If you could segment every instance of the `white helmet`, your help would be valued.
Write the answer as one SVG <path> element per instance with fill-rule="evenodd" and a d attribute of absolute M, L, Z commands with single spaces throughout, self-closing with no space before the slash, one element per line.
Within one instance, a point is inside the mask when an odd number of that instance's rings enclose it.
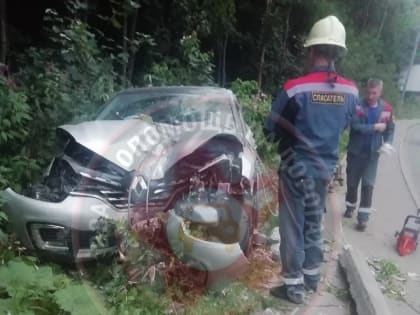
<path fill-rule="evenodd" d="M 346 38 L 346 32 L 344 27 L 337 17 L 330 15 L 316 22 L 313 26 L 304 44 L 304 48 L 316 45 L 332 45 L 340 47 L 347 50 L 345 42 Z"/>

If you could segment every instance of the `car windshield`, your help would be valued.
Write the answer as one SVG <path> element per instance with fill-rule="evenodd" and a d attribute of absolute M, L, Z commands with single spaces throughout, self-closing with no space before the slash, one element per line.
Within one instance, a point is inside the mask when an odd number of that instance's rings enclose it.
<path fill-rule="evenodd" d="M 149 119 L 157 123 L 180 124 L 186 122 L 197 122 L 209 119 L 211 114 L 221 114 L 223 115 L 232 114 L 231 99 L 225 94 L 209 94 L 173 93 L 162 93 L 144 92 L 136 93 L 135 92 L 117 95 L 100 111 L 96 119 L 98 120 L 139 119 Z"/>

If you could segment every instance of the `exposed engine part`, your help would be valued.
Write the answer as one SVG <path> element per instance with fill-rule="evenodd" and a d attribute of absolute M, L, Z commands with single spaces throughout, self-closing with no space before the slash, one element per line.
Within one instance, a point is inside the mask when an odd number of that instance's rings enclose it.
<path fill-rule="evenodd" d="M 47 201 L 58 202 L 62 201 L 74 188 L 80 181 L 80 175 L 77 175 L 68 163 L 58 158 L 54 160 L 49 173 L 44 179 L 42 183 L 34 185 L 30 185 L 24 192 L 24 195 L 39 200 Z"/>
<path fill-rule="evenodd" d="M 241 170 L 241 158 L 236 158 L 232 155 L 223 154 L 208 163 L 198 170 L 198 173 L 201 174 L 205 171 L 213 168 L 213 173 L 217 171 L 219 179 L 223 182 L 239 183 L 241 179 L 242 175 Z"/>
<path fill-rule="evenodd" d="M 193 192 L 186 196 L 185 199 L 177 202 L 174 207 L 174 213 L 184 219 L 192 229 L 191 230 L 201 231 L 203 235 L 207 235 L 206 239 L 217 239 L 219 242 L 227 244 L 239 242 L 241 247 L 245 248 L 247 243 L 249 219 L 244 211 L 242 202 L 239 201 L 233 196 L 228 195 L 225 191 L 219 190 L 215 192 L 203 191 L 201 196 Z"/>
<path fill-rule="evenodd" d="M 29 185 L 24 191 L 24 195 L 39 200 L 55 202 L 60 202 L 66 198 L 71 192 L 80 193 L 89 193 L 103 197 L 119 208 L 125 208 L 128 206 L 127 193 L 124 182 L 127 173 L 110 162 L 98 156 L 93 155 L 90 151 L 77 144 L 70 142 L 65 148 L 65 152 L 70 155 L 64 154 L 55 158 L 51 164 L 48 172 L 41 183 L 33 185 Z"/>
<path fill-rule="evenodd" d="M 242 179 L 241 166 L 241 160 L 237 155 L 236 158 L 232 152 L 228 154 L 222 154 L 214 158 L 198 169 L 190 177 L 190 185 L 189 192 L 192 193 L 194 192 L 198 194 L 205 190 L 209 192 L 214 192 L 221 189 L 223 186 L 226 191 L 229 191 L 232 185 L 241 185 Z"/>
<path fill-rule="evenodd" d="M 120 178 L 126 175 L 126 171 L 121 168 L 113 163 L 107 160 L 83 146 L 79 144 L 72 140 L 65 146 L 64 150 L 64 154 L 71 159 L 80 167 L 88 168 L 90 170 L 99 172 L 105 174 L 111 178 Z"/>

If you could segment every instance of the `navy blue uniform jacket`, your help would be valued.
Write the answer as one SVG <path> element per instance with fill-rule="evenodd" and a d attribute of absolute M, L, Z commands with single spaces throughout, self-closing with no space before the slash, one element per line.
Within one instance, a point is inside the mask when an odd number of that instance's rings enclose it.
<path fill-rule="evenodd" d="M 377 123 L 386 123 L 386 128 L 383 133 L 375 131 L 373 125 L 368 123 L 368 105 L 364 102 L 356 107 L 356 113 L 353 117 L 351 124 L 350 134 L 348 148 L 348 152 L 353 154 L 369 156 L 369 155 L 377 153 L 383 143 L 387 143 L 392 144 L 393 140 L 395 125 L 391 105 L 382 99 L 378 103 L 378 110 L 376 120 Z M 367 151 L 365 143 L 366 139 L 370 140 L 369 148 Z"/>
<path fill-rule="evenodd" d="M 264 127 L 264 134 L 269 141 L 279 142 L 279 152 L 284 162 L 286 155 L 293 154 L 293 163 L 300 162 L 304 165 L 308 176 L 330 180 L 339 156 L 339 145 L 340 135 L 350 123 L 358 101 L 358 89 L 354 83 L 334 73 L 327 72 L 327 68 L 318 68 L 306 75 L 287 81 L 273 103 L 271 111 L 266 120 Z"/>

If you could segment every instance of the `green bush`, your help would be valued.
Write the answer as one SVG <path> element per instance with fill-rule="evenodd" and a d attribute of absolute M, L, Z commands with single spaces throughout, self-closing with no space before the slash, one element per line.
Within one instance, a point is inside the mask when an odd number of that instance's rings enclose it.
<path fill-rule="evenodd" d="M 30 259 L 15 258 L 6 264 L 0 266 L 0 277 L 2 281 L 0 284 L 0 313 L 11 314 L 60 314 L 64 315 L 71 314 L 103 314 L 102 303 L 98 303 L 98 296 L 91 292 L 89 284 L 76 280 L 72 279 L 51 266 L 42 266 L 35 264 L 35 261 Z"/>
<path fill-rule="evenodd" d="M 76 19 L 63 19 L 58 17 L 56 13 L 50 10 L 51 18 L 50 48 L 30 48 L 18 57 L 20 71 L 14 75 L 13 79 L 18 87 L 0 81 L 0 149 L 2 153 L 0 157 L 0 190 L 10 185 L 15 191 L 20 191 L 22 187 L 28 183 L 33 182 L 41 175 L 41 171 L 50 160 L 53 154 L 56 127 L 66 122 L 84 120 L 90 118 L 97 109 L 118 87 L 116 83 L 111 59 L 103 56 L 93 33 L 86 24 Z"/>
<path fill-rule="evenodd" d="M 14 76 L 19 89 L 15 90 L 4 85 L 0 86 L 0 103 L 5 104 L 0 110 L 0 147 L 3 153 L 0 159 L 0 188 L 9 185 L 15 186 L 19 189 L 22 184 L 34 180 L 35 176 L 50 159 L 54 145 L 55 130 L 58 125 L 68 122 L 89 119 L 97 109 L 117 88 L 111 60 L 103 57 L 97 44 L 94 35 L 85 24 L 77 20 L 71 20 L 67 22 L 61 21 L 52 27 L 51 40 L 55 48 L 29 48 L 19 57 L 20 71 Z"/>
<path fill-rule="evenodd" d="M 420 101 L 416 96 L 412 95 L 408 95 L 405 100 L 404 104 L 396 107 L 396 109 L 394 106 L 394 111 L 397 116 L 398 119 L 419 119 L 420 117 Z"/>
<path fill-rule="evenodd" d="M 259 307 L 263 298 L 259 293 L 246 287 L 239 283 L 228 283 L 225 287 L 217 289 L 211 291 L 205 296 L 195 305 L 187 309 L 186 314 L 189 315 L 209 315 L 228 314 L 232 315 L 251 314 Z"/>
<path fill-rule="evenodd" d="M 268 143 L 263 134 L 263 127 L 266 118 L 271 109 L 271 98 L 259 92 L 257 81 L 242 81 L 240 78 L 232 82 L 231 89 L 236 95 L 242 107 L 244 118 L 254 134 L 258 153 L 263 160 L 269 164 L 275 164 L 277 161 L 277 149 L 276 144 Z"/>
<path fill-rule="evenodd" d="M 0 157 L 0 189 L 10 186 L 14 187 L 16 190 L 20 190 L 21 183 L 26 182 L 32 178 L 34 172 L 39 170 L 38 162 L 30 156 L 28 151 L 25 145 L 32 131 L 30 119 L 31 109 L 27 101 L 27 96 L 23 91 L 12 88 L 0 82 L 0 102 L 2 105 L 0 109 L 0 150 L 2 153 Z"/>
<path fill-rule="evenodd" d="M 211 61 L 212 57 L 212 54 L 207 52 L 202 52 L 200 49 L 200 42 L 195 33 L 191 34 L 193 35 L 185 36 L 180 40 L 179 51 L 180 58 L 170 57 L 165 57 L 160 63 L 153 63 L 150 69 L 149 74 L 145 75 L 144 80 L 146 84 L 158 85 L 213 85 L 214 83 L 213 74 L 214 66 Z"/>

